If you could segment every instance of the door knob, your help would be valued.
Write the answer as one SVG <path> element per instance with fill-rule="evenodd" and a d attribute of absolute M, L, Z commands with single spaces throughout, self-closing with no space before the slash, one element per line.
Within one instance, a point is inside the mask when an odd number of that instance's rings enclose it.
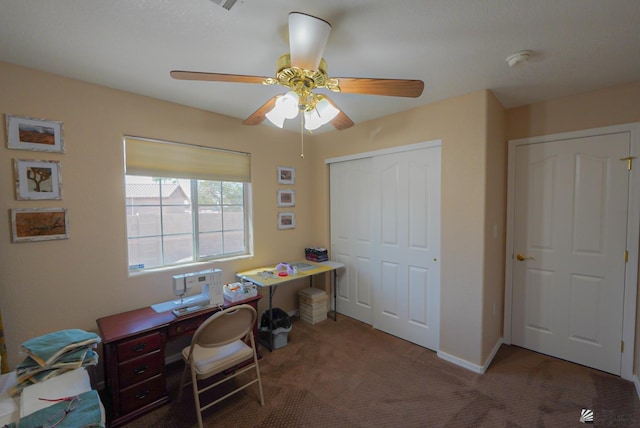
<path fill-rule="evenodd" d="M 517 254 L 516 259 L 520 261 L 524 261 L 530 259 L 530 260 L 534 260 L 534 257 L 527 257 L 521 254 Z"/>

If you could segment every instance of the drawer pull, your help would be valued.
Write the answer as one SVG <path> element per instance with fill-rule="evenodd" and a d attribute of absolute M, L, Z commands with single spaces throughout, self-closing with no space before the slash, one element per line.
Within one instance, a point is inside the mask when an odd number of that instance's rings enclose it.
<path fill-rule="evenodd" d="M 142 400 L 146 398 L 150 392 L 149 388 L 139 392 L 135 394 L 135 398 L 138 400 Z"/>
<path fill-rule="evenodd" d="M 145 342 L 140 342 L 142 343 L 138 343 L 136 346 L 132 347 L 132 351 L 138 353 L 144 351 L 145 347 L 146 349 L 147 343 Z"/>
<path fill-rule="evenodd" d="M 139 375 L 145 372 L 148 368 L 148 366 L 147 365 L 143 365 L 138 367 L 137 367 L 133 370 L 135 374 Z"/>

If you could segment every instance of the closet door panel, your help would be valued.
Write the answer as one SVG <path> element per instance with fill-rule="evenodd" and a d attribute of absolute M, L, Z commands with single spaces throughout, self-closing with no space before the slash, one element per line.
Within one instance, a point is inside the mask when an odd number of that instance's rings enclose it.
<path fill-rule="evenodd" d="M 346 274 L 338 276 L 337 289 L 337 302 L 338 312 L 359 320 L 368 324 L 372 324 L 371 260 L 372 236 L 370 215 L 371 191 L 370 187 L 371 173 L 371 158 L 330 164 L 331 220 L 331 258 L 346 264 Z"/>

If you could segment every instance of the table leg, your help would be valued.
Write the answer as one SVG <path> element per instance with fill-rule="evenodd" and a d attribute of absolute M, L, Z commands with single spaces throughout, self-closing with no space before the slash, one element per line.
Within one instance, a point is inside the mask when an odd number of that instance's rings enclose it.
<path fill-rule="evenodd" d="M 334 269 L 333 272 L 333 285 L 332 283 L 333 288 L 334 308 L 334 321 L 337 321 L 337 269 Z"/>
<path fill-rule="evenodd" d="M 273 325 L 272 302 L 274 289 L 275 287 L 271 286 L 273 287 L 269 287 L 269 318 L 268 329 L 269 341 L 269 345 L 268 347 L 270 351 L 273 351 L 274 347 L 273 338 L 273 332 L 272 334 L 273 328 L 272 329 Z"/>

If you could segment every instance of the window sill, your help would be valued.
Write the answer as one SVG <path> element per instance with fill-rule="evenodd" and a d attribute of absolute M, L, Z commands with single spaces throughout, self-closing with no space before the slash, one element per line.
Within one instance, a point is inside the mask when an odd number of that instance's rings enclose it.
<path fill-rule="evenodd" d="M 170 265 L 161 267 L 128 271 L 128 277 L 131 278 L 145 275 L 146 274 L 151 274 L 162 273 L 178 269 L 184 269 L 203 270 L 211 267 L 210 264 L 213 263 L 230 262 L 254 258 L 254 254 L 242 254 L 244 255 L 232 256 L 221 258 L 211 259 L 203 261 L 181 264 Z"/>

